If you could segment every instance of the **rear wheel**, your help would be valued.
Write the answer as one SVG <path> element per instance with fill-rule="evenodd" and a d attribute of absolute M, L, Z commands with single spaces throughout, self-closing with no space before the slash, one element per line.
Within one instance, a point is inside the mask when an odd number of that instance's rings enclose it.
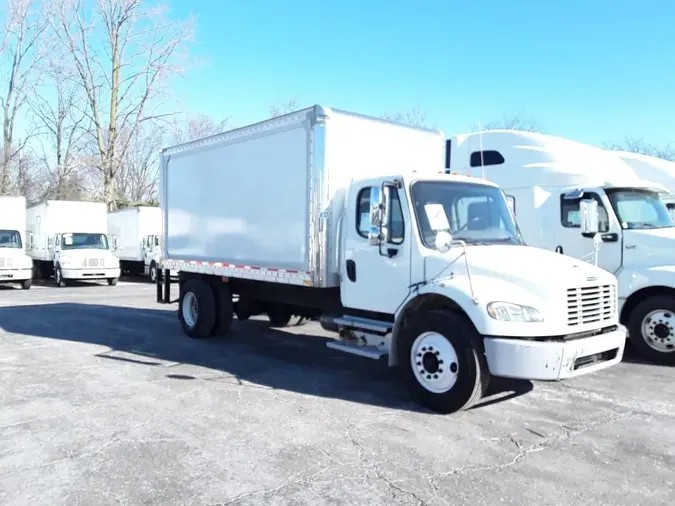
<path fill-rule="evenodd" d="M 270 327 L 281 328 L 288 326 L 290 322 L 293 315 L 290 311 L 280 306 L 274 305 L 268 309 L 267 314 L 270 321 Z"/>
<path fill-rule="evenodd" d="M 649 297 L 638 304 L 632 312 L 628 321 L 629 339 L 640 355 L 651 361 L 668 364 L 675 364 L 675 297 L 664 295 Z"/>
<path fill-rule="evenodd" d="M 191 279 L 182 284 L 180 290 L 178 316 L 184 331 L 188 336 L 195 338 L 204 338 L 210 336 L 214 328 L 215 324 L 216 303 L 214 292 L 210 285 L 204 281 L 196 279 Z"/>
<path fill-rule="evenodd" d="M 397 348 L 403 380 L 411 395 L 415 401 L 437 412 L 447 414 L 466 409 L 479 400 L 485 393 L 489 380 L 489 373 L 483 353 L 480 348 L 480 337 L 470 323 L 461 315 L 447 311 L 433 311 L 409 317 L 408 322 L 397 339 Z"/>
<path fill-rule="evenodd" d="M 231 291 L 228 285 L 221 282 L 217 282 L 212 285 L 215 299 L 215 323 L 210 335 L 222 337 L 228 334 L 234 318 L 234 311 Z"/>

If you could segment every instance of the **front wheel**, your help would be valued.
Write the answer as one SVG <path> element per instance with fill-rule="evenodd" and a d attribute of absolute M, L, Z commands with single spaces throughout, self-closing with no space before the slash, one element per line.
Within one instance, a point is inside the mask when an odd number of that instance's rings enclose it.
<path fill-rule="evenodd" d="M 152 261 L 149 268 L 149 276 L 152 283 L 156 283 L 157 279 L 157 267 L 156 262 Z"/>
<path fill-rule="evenodd" d="M 117 285 L 118 279 L 119 278 L 109 278 L 108 277 L 107 282 L 109 286 L 113 286 Z"/>
<path fill-rule="evenodd" d="M 55 270 L 55 281 L 58 287 L 66 287 L 67 285 L 67 280 L 63 278 L 61 267 L 58 264 Z"/>
<path fill-rule="evenodd" d="M 489 373 L 483 352 L 479 349 L 480 345 L 480 337 L 470 323 L 461 315 L 448 311 L 439 310 L 411 316 L 397 339 L 397 352 L 399 357 L 402 379 L 415 401 L 439 413 L 447 414 L 466 409 L 479 400 L 485 393 L 489 380 Z"/>
<path fill-rule="evenodd" d="M 21 286 L 22 289 L 27 290 L 31 288 L 32 284 L 32 279 L 29 279 L 22 281 Z"/>
<path fill-rule="evenodd" d="M 640 355 L 651 361 L 668 364 L 675 364 L 675 297 L 666 295 L 649 297 L 638 304 L 631 314 L 628 323 L 629 337 L 630 341 Z"/>

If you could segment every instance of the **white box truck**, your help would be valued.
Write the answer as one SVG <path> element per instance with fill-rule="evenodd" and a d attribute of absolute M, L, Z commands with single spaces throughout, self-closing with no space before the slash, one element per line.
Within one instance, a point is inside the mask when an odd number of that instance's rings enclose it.
<path fill-rule="evenodd" d="M 27 208 L 27 228 L 33 239 L 29 253 L 33 260 L 36 278 L 47 278 L 53 274 L 58 287 L 65 287 L 70 281 L 99 280 L 106 279 L 109 285 L 115 285 L 120 275 L 119 260 L 113 254 L 115 240 L 107 236 L 107 209 L 104 203 L 77 201 L 49 200 Z"/>
<path fill-rule="evenodd" d="M 19 283 L 22 289 L 30 289 L 32 282 L 32 260 L 26 253 L 26 249 L 29 244 L 29 239 L 26 233 L 26 199 L 22 196 L 0 196 L 0 283 Z"/>
<path fill-rule="evenodd" d="M 194 339 L 227 334 L 234 316 L 266 312 L 272 322 L 284 323 L 291 314 L 320 318 L 323 327 L 336 332 L 328 347 L 373 359 L 388 356 L 388 364 L 400 367 L 400 374 L 416 401 L 444 414 L 468 407 L 483 395 L 490 375 L 537 380 L 559 380 L 608 368 L 622 359 L 627 330 L 618 323 L 615 276 L 580 260 L 524 245 L 500 187 L 474 178 L 445 175 L 443 167 L 444 141 L 442 133 L 317 106 L 257 124 L 163 150 L 161 157 L 161 195 L 164 267 L 179 270 L 178 316 L 184 332 Z M 171 303 L 170 284 L 157 282 L 157 302 Z M 487 212 L 490 226 L 475 226 L 473 215 Z"/>
<path fill-rule="evenodd" d="M 140 275 L 144 274 L 150 277 L 151 281 L 156 282 L 157 269 L 161 262 L 161 250 L 160 246 L 162 225 L 162 213 L 160 207 L 136 206 L 108 212 L 108 233 L 116 237 L 117 247 L 115 254 L 120 259 L 120 266 L 122 274 Z"/>
<path fill-rule="evenodd" d="M 663 184 L 669 192 L 661 196 L 671 215 L 675 219 L 675 161 L 667 160 L 653 156 L 624 151 L 611 151 L 629 165 L 641 179 L 652 181 Z"/>
<path fill-rule="evenodd" d="M 496 130 L 457 135 L 447 140 L 446 163 L 449 171 L 481 176 L 499 185 L 505 192 L 515 212 L 518 224 L 528 244 L 594 262 L 618 277 L 620 322 L 627 326 L 630 340 L 642 356 L 653 361 L 675 364 L 675 225 L 661 197 L 668 190 L 660 183 L 644 180 L 614 152 L 554 136 L 514 130 Z M 600 218 L 598 232 L 583 229 L 586 208 L 596 209 Z"/>

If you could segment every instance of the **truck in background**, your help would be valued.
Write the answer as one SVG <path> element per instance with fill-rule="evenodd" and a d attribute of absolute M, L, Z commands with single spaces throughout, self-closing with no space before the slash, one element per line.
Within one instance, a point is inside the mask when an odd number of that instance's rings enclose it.
<path fill-rule="evenodd" d="M 316 105 L 298 112 L 162 150 L 160 200 L 165 221 L 162 240 L 164 267 L 179 270 L 178 318 L 185 334 L 196 339 L 228 334 L 235 313 L 261 306 L 271 318 L 291 313 L 320 318 L 323 328 L 336 332 L 328 347 L 374 360 L 387 356 L 389 365 L 399 367 L 400 375 L 416 402 L 445 414 L 468 407 L 482 397 L 491 375 L 536 380 L 557 380 L 590 373 L 615 365 L 622 359 L 627 330 L 618 323 L 615 276 L 583 261 L 524 245 L 501 189 L 495 184 L 473 178 L 445 175 L 442 167 L 445 141 L 441 132 L 408 126 Z M 157 281 L 157 302 L 171 303 L 170 283 Z M 488 222 L 476 223 L 476 215 L 487 216 Z"/>
<path fill-rule="evenodd" d="M 157 272 L 161 257 L 161 250 L 160 245 L 162 225 L 162 213 L 160 207 L 142 206 L 136 206 L 109 212 L 107 217 L 108 223 L 108 233 L 116 237 L 117 247 L 115 254 L 120 260 L 121 274 L 138 275 L 148 275 L 152 282 L 156 282 Z"/>
<path fill-rule="evenodd" d="M 26 233 L 26 199 L 21 196 L 0 196 L 0 283 L 4 284 L 11 283 L 19 283 L 22 289 L 30 289 L 32 284 L 32 260 L 25 252 L 30 243 L 30 239 Z"/>
<path fill-rule="evenodd" d="M 661 183 L 668 189 L 668 194 L 661 195 L 671 215 L 675 218 L 675 162 L 652 156 L 624 151 L 611 151 L 631 167 L 640 178 Z"/>
<path fill-rule="evenodd" d="M 517 218 L 517 223 L 528 244 L 588 260 L 597 259 L 598 266 L 618 276 L 620 321 L 627 326 L 630 340 L 641 355 L 651 360 L 673 364 L 675 359 L 675 225 L 660 195 L 668 191 L 663 185 L 641 179 L 629 165 L 611 151 L 553 136 L 514 130 L 493 130 L 453 136 L 446 143 L 446 167 L 449 172 L 463 172 L 495 182 L 503 189 Z M 599 234 L 588 233 L 583 229 L 584 205 L 597 208 L 599 215 Z"/>
<path fill-rule="evenodd" d="M 109 285 L 116 285 L 120 274 L 119 261 L 113 253 L 115 246 L 115 238 L 109 239 L 107 233 L 107 209 L 105 203 L 74 201 L 50 200 L 27 207 L 27 230 L 33 236 L 29 253 L 33 260 L 35 279 L 43 279 L 54 275 L 58 287 L 65 287 L 70 281 L 100 280 L 105 279 Z"/>

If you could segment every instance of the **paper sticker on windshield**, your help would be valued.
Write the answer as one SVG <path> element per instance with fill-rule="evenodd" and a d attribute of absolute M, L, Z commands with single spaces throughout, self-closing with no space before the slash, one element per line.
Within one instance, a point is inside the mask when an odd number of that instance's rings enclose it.
<path fill-rule="evenodd" d="M 65 245 L 69 246 L 73 244 L 73 238 L 71 234 L 64 234 L 63 238 L 64 240 Z"/>
<path fill-rule="evenodd" d="M 442 204 L 426 204 L 424 207 L 426 215 L 430 224 L 431 229 L 435 231 L 444 230 L 449 230 L 450 228 L 449 222 Z"/>

